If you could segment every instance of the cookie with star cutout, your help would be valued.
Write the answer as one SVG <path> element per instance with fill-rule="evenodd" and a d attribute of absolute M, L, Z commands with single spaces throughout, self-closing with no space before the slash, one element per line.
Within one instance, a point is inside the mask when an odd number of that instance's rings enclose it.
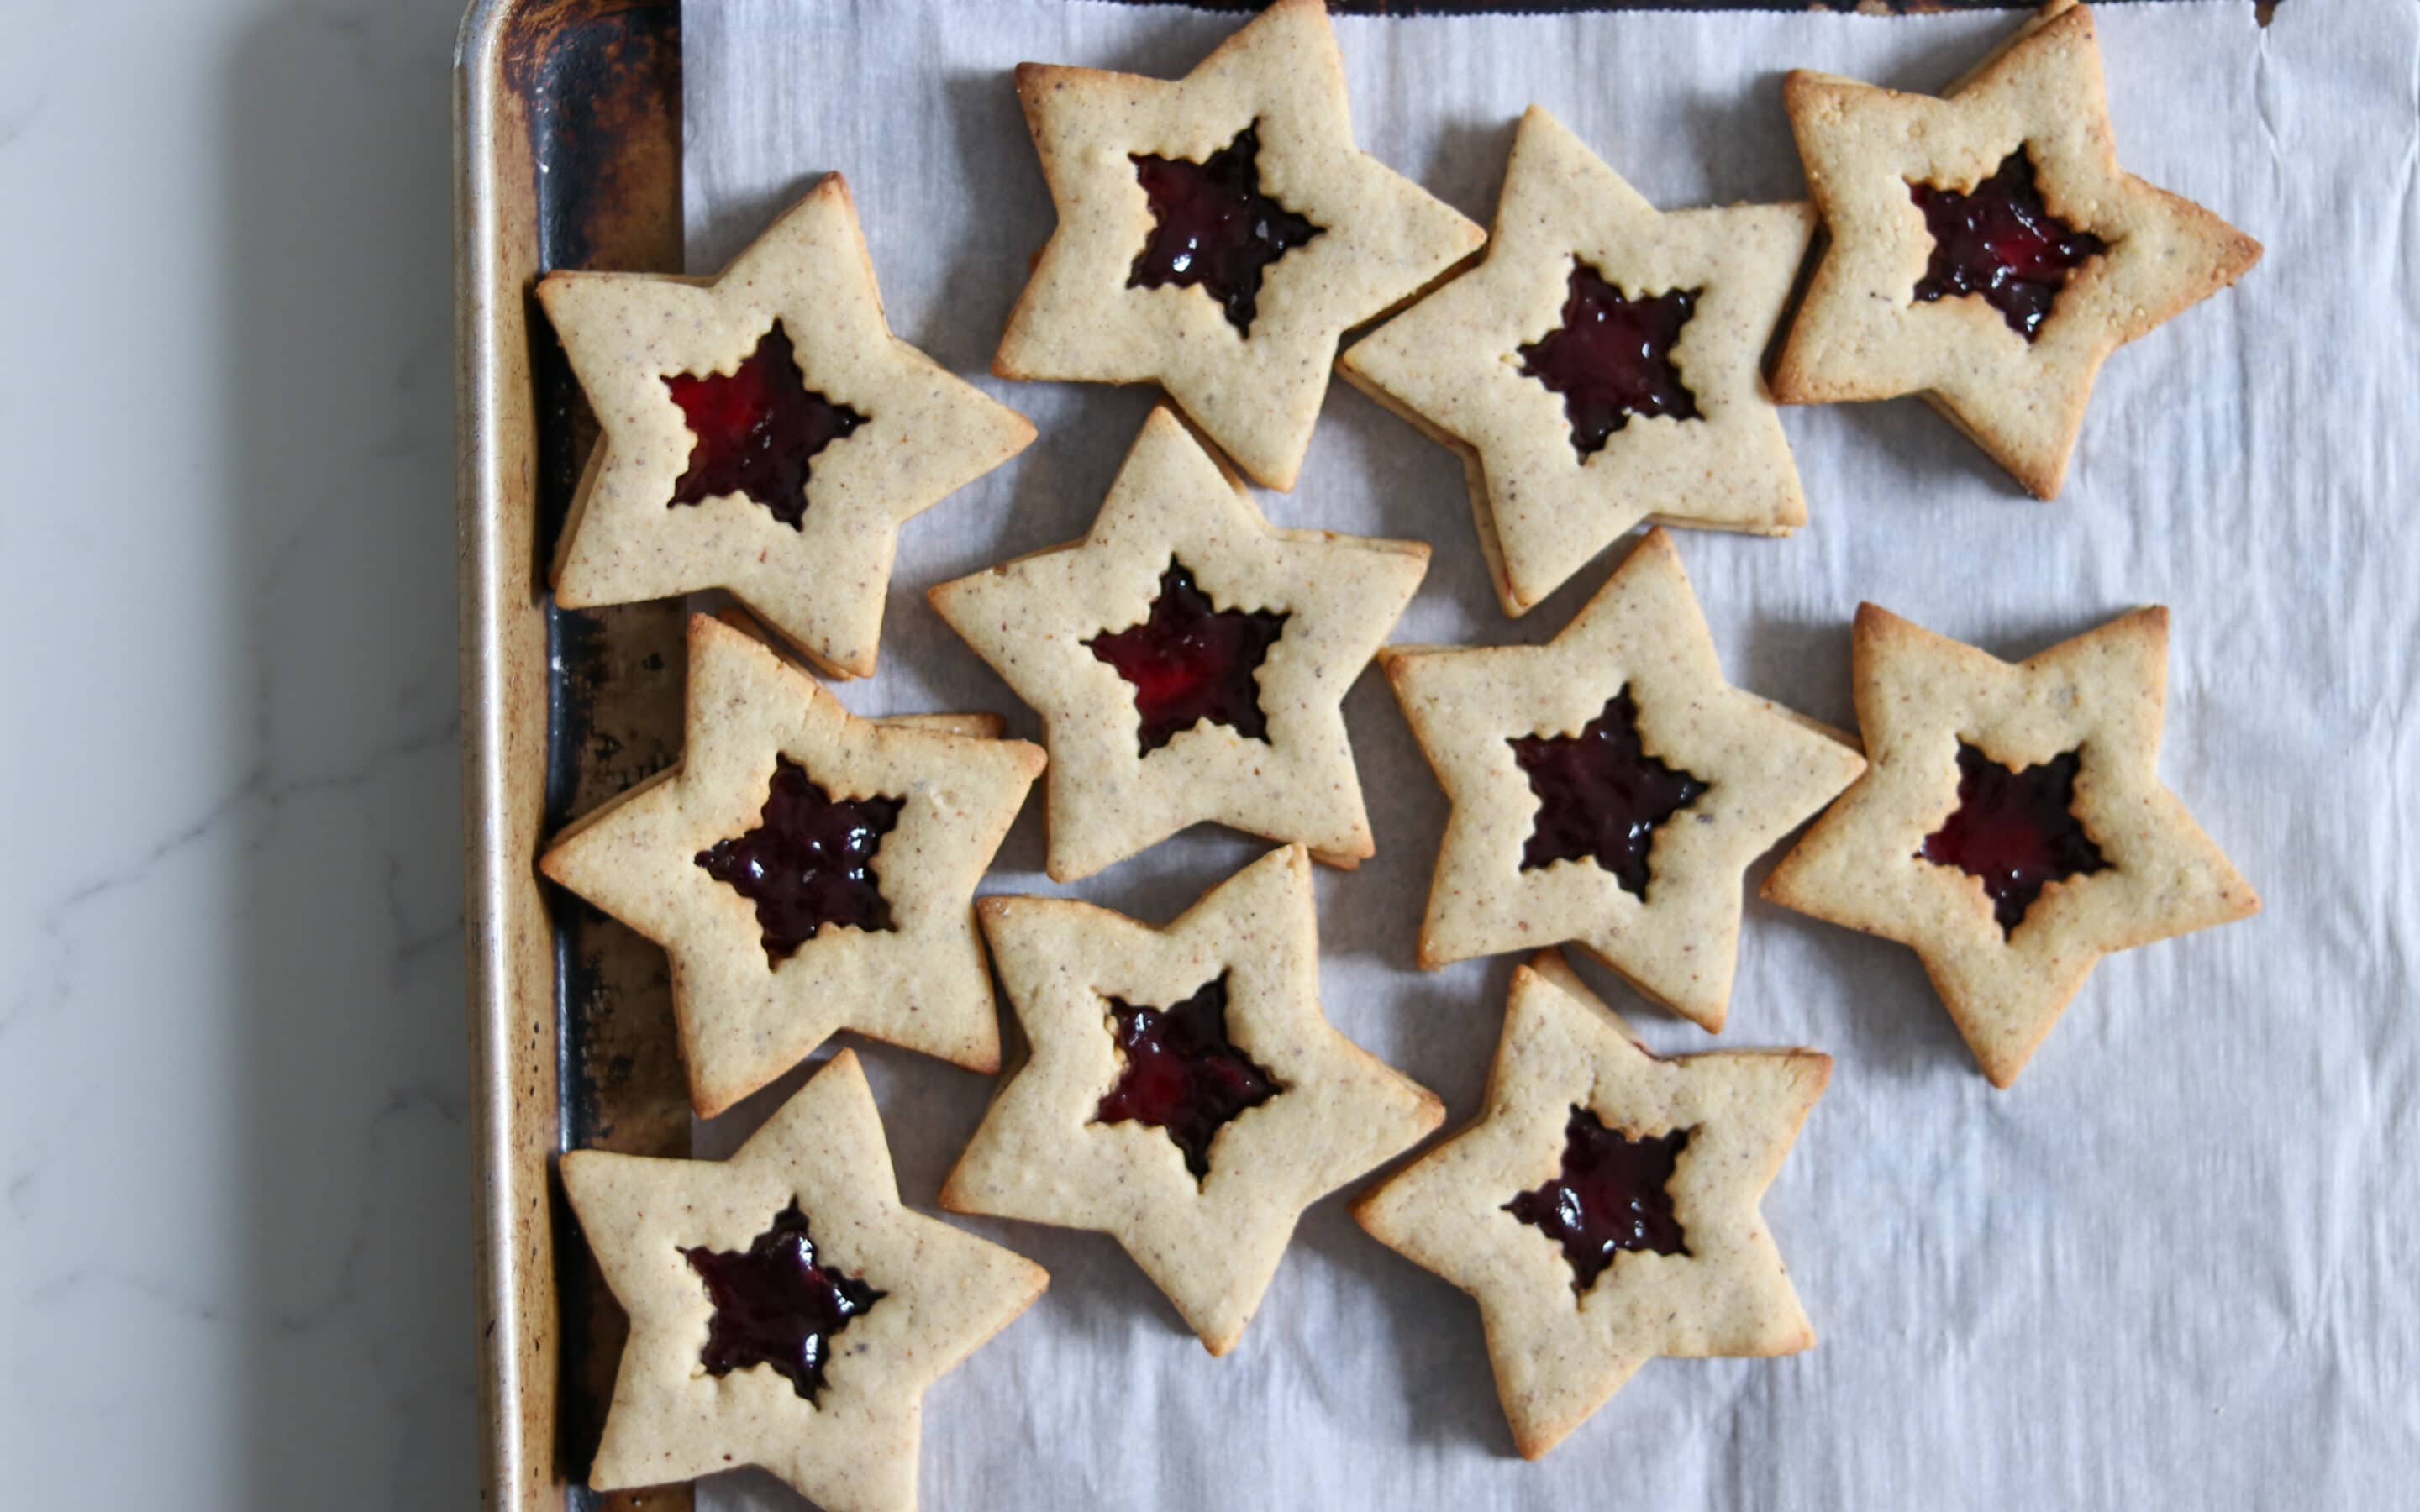
<path fill-rule="evenodd" d="M 1300 1212 L 1323 1196 L 1414 1146 L 1443 1120 L 1442 1103 L 1338 1033 L 1318 1001 L 1317 943 L 1310 858 L 1299 845 L 1270 852 L 1209 892 L 1171 924 L 1158 928 L 1081 902 L 995 896 L 979 904 L 1001 980 L 1032 1049 L 1030 1060 L 1004 1083 L 940 1195 L 944 1209 L 1105 1232 L 1118 1239 L 1216 1356 L 1238 1343 L 1283 1255 Z"/>
<path fill-rule="evenodd" d="M 1731 987 L 1746 865 L 1855 780 L 1865 761 L 1846 739 L 1724 680 L 1710 633 L 1670 538 L 1659 529 L 1645 537 L 1567 627 L 1544 647 L 1388 647 L 1380 662 L 1451 806 L 1419 940 L 1419 964 L 1429 969 L 1476 956 L 1575 942 L 1655 1000 L 1711 1032 L 1723 1028 Z"/>
<path fill-rule="evenodd" d="M 725 1162 L 658 1159 L 583 1149 L 562 1156 L 563 1185 L 613 1295 L 630 1316 L 630 1330 L 589 1484 L 598 1490 L 663 1485 L 750 1464 L 764 1467 L 830 1512 L 913 1512 L 924 1389 L 1032 1305 L 1048 1284 L 1045 1271 L 1010 1251 L 902 1206 L 876 1107 L 855 1054 L 843 1049 Z"/>
<path fill-rule="evenodd" d="M 2097 374 L 2110 353 L 2239 280 L 2262 255 L 2260 244 L 2202 207 L 2135 177 L 2118 166 L 2092 14 L 2071 0 L 2055 0 L 1944 98 L 1901 92 L 1802 69 L 1788 75 L 1783 99 L 1829 239 L 1781 355 L 1772 388 L 1785 404 L 1874 400 L 1919 393 L 2038 498 L 2058 495 Z"/>
<path fill-rule="evenodd" d="M 1479 1301 L 1497 1386 L 1519 1452 L 1534 1459 L 1559 1444 L 1652 1357 L 1774 1357 L 1812 1348 L 1816 1338 L 1758 1206 L 1831 1076 L 1831 1057 L 1807 1049 L 1714 1053 L 1667 1058 L 1649 1053 L 1614 1011 L 1590 993 L 1561 956 L 1547 951 L 1516 971 L 1480 1118 L 1357 1202 L 1354 1217 L 1379 1241 Z"/>
<path fill-rule="evenodd" d="M 1182 80 L 1166 81 L 1081 68 L 1020 64 L 1016 81 L 1059 219 L 1013 314 L 993 366 L 1001 378 L 1159 384 L 1200 429 L 1264 487 L 1293 487 L 1326 393 L 1328 370 L 1342 334 L 1419 295 L 1484 240 L 1478 225 L 1354 146 L 1342 58 L 1321 0 L 1278 0 Z"/>
<path fill-rule="evenodd" d="M 1164 407 L 1147 418 L 1088 537 L 934 587 L 929 597 L 939 613 L 1042 717 L 1049 755 L 1047 870 L 1054 881 L 1078 880 L 1201 821 L 1213 821 L 1280 842 L 1302 842 L 1321 861 L 1350 868 L 1375 850 L 1341 708 L 1344 696 L 1414 593 L 1427 567 L 1427 545 L 1270 527 L 1241 483 Z"/>
<path fill-rule="evenodd" d="M 704 615 L 690 618 L 683 760 L 567 827 L 539 862 L 543 873 L 665 948 L 692 1103 L 701 1116 L 713 1117 L 788 1070 L 843 1028 L 990 1073 L 1000 1066 L 1000 1039 L 987 964 L 973 922 L 972 893 L 1046 760 L 1039 747 L 968 733 L 964 718 L 878 720 L 851 716 L 830 691 L 745 632 Z"/>
<path fill-rule="evenodd" d="M 1506 612 L 1524 614 L 1642 520 L 1779 535 L 1805 522 L 1805 503 L 1792 455 L 1760 367 L 1814 229 L 1807 204 L 1746 205 L 1659 212 L 1547 112 L 1533 104 L 1521 119 L 1485 259 L 1344 351 L 1337 369 L 1346 378 L 1465 456 L 1482 551 Z"/>
<path fill-rule="evenodd" d="M 727 589 L 828 676 L 871 674 L 900 525 L 1023 450 L 1034 427 L 891 333 L 847 184 L 831 173 L 714 279 L 570 271 L 549 273 L 537 292 L 603 431 L 573 501 L 551 573 L 557 602 L 573 609 L 669 597 L 705 589 Z"/>
<path fill-rule="evenodd" d="M 2141 609 L 2014 665 L 1931 632 L 1869 603 L 1858 608 L 1853 640 L 1854 702 L 1871 765 L 1768 875 L 1761 895 L 1789 908 L 1912 946 L 1991 1083 L 2010 1086 L 2103 954 L 2248 917 L 2259 909 L 2257 895 L 2156 774 L 2166 692 L 2167 609 Z"/>

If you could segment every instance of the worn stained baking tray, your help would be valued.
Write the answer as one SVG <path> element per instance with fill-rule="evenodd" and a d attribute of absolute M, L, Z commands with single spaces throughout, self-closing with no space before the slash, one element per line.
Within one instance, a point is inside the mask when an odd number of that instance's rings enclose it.
<path fill-rule="evenodd" d="M 599 1431 L 626 1328 L 551 1179 L 553 1155 L 575 1146 L 660 1155 L 688 1153 L 690 1124 L 662 952 L 535 876 L 539 842 L 563 822 L 676 759 L 679 744 L 682 614 L 677 602 L 573 612 L 553 608 L 543 574 L 596 427 L 532 296 L 537 277 L 553 268 L 681 270 L 679 0 L 472 0 L 456 59 L 458 432 L 469 1011 L 477 1147 L 478 1269 L 485 1504 L 498 1509 L 644 1507 L 686 1512 L 687 1488 L 600 1495 L 579 1489 Z M 1338 11 L 1721 8 L 1736 0 L 1330 0 Z M 1972 8 L 1954 0 L 1815 0 L 1833 8 Z M 1252 8 L 1252 0 L 1196 0 L 1218 8 Z M 1805 0 L 1745 0 L 1794 9 Z"/>

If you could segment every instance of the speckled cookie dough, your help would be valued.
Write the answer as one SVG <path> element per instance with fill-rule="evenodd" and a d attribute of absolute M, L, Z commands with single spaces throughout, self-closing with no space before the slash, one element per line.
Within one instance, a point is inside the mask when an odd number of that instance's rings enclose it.
<path fill-rule="evenodd" d="M 544 873 L 665 948 L 693 1104 L 710 1118 L 775 1078 L 844 1027 L 987 1073 L 1000 1065 L 999 1031 L 988 970 L 972 918 L 972 892 L 1046 760 L 1037 746 L 934 729 L 928 721 L 863 720 L 849 714 L 833 695 L 749 635 L 703 615 L 690 620 L 684 759 L 567 827 L 539 863 Z M 782 802 L 812 807 L 824 832 L 801 887 L 839 887 L 848 911 L 779 949 L 773 941 L 783 902 L 756 903 L 733 882 L 747 857 L 709 871 L 707 857 L 763 833 Z M 854 843 L 865 879 L 832 882 Z"/>
<path fill-rule="evenodd" d="M 604 432 L 573 502 L 552 573 L 557 600 L 567 608 L 616 604 L 721 587 L 732 592 L 826 674 L 845 678 L 872 673 L 899 525 L 1023 450 L 1034 427 L 891 334 L 846 183 L 831 173 L 714 280 L 563 270 L 548 275 L 537 292 Z M 673 385 L 675 379 L 705 379 L 696 403 L 717 407 L 735 437 L 719 472 Z M 764 433 L 771 409 L 824 428 L 806 441 Z M 752 492 L 737 488 L 732 470 L 751 470 Z"/>
<path fill-rule="evenodd" d="M 1805 504 L 1792 454 L 1758 364 L 1776 327 L 1813 229 L 1813 208 L 1802 203 L 1658 211 L 1544 109 L 1532 105 L 1521 120 L 1484 264 L 1428 296 L 1342 355 L 1341 374 L 1469 459 L 1473 506 L 1483 542 L 1494 541 L 1503 608 L 1516 616 L 1541 601 L 1642 519 L 1781 535 L 1806 520 Z M 1677 336 L 1649 361 L 1669 363 L 1670 408 L 1629 394 L 1610 434 L 1583 436 L 1581 400 L 1548 386 L 1533 365 L 1561 332 L 1587 341 L 1603 313 L 1572 317 L 1575 285 L 1584 279 L 1609 285 L 1633 305 L 1621 316 L 1658 301 L 1680 306 Z M 1639 362 L 1635 339 L 1621 360 Z"/>

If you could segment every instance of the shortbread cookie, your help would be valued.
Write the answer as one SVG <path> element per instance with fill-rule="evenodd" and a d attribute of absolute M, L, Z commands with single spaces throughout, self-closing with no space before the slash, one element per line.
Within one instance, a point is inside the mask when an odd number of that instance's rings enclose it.
<path fill-rule="evenodd" d="M 1498 1391 L 1520 1454 L 1535 1459 L 1563 1441 L 1652 1357 L 1775 1356 L 1809 1349 L 1816 1340 L 1758 1206 L 1828 1081 L 1831 1057 L 1807 1049 L 1655 1057 L 1552 951 L 1517 969 L 1480 1119 L 1358 1202 L 1354 1215 L 1372 1235 L 1478 1299 Z"/>
<path fill-rule="evenodd" d="M 574 501 L 552 571 L 557 600 L 585 608 L 727 588 L 827 674 L 844 677 L 872 673 L 899 524 L 1023 450 L 1034 427 L 890 333 L 853 204 L 842 176 L 829 175 L 715 280 L 560 270 L 544 279 L 538 293 L 604 432 Z"/>
<path fill-rule="evenodd" d="M 1796 203 L 1659 212 L 1549 114 L 1533 104 L 1520 122 L 1486 259 L 1345 351 L 1338 365 L 1344 377 L 1471 459 L 1472 501 L 1481 534 L 1496 539 L 1503 608 L 1515 616 L 1535 606 L 1642 519 L 1780 535 L 1805 521 L 1804 501 L 1792 454 L 1760 369 L 1813 229 L 1813 208 Z"/>
<path fill-rule="evenodd" d="M 2251 916 L 2260 905 L 2252 888 L 2155 774 L 2166 688 L 2167 610 L 2141 609 L 2013 666 L 1868 604 L 1858 608 L 1854 633 L 1854 696 L 1871 766 L 1768 875 L 1761 895 L 1795 910 L 1913 946 L 1989 1080 L 2004 1088 L 2016 1078 L 2102 954 Z"/>
<path fill-rule="evenodd" d="M 1341 703 L 1425 574 L 1427 545 L 1269 527 L 1246 490 L 1166 408 L 1147 419 L 1088 537 L 936 587 L 930 596 L 940 615 L 1042 716 L 1049 752 L 1047 872 L 1057 881 L 1082 878 L 1203 820 L 1310 848 L 1320 860 L 1348 868 L 1374 852 Z"/>
<path fill-rule="evenodd" d="M 1048 1283 L 1045 1271 L 1010 1251 L 902 1207 L 876 1104 L 855 1055 L 844 1049 L 726 1162 L 650 1159 L 599 1151 L 570 1151 L 560 1161 L 564 1185 L 606 1279 L 632 1324 L 589 1485 L 606 1490 L 680 1481 L 750 1463 L 768 1469 L 831 1512 L 909 1512 L 915 1505 L 923 1390 L 1031 1305 Z"/>
<path fill-rule="evenodd" d="M 972 920 L 972 892 L 1045 762 L 1039 747 L 851 716 L 833 695 L 750 636 L 704 615 L 690 620 L 684 759 L 568 827 L 539 863 L 546 874 L 665 948 L 694 1107 L 710 1118 L 778 1076 L 844 1027 L 987 1073 L 999 1069 L 999 1035 L 988 969 Z"/>
<path fill-rule="evenodd" d="M 1474 956 L 1575 941 L 1671 1011 L 1714 1032 L 1723 1028 L 1732 981 L 1745 866 L 1851 784 L 1865 764 L 1847 741 L 1724 681 L 1710 633 L 1668 536 L 1652 531 L 1571 624 L 1545 647 L 1388 647 L 1380 661 L 1451 805 L 1419 944 L 1420 964 L 1432 968 Z"/>
<path fill-rule="evenodd" d="M 1167 1295 L 1214 1356 L 1237 1343 L 1279 1264 L 1300 1212 L 1325 1194 L 1412 1147 L 1442 1121 L 1443 1104 L 1334 1030 L 1318 1002 L 1316 926 L 1309 859 L 1300 846 L 1287 846 L 1245 868 L 1162 929 L 1080 902 L 992 897 L 979 904 L 1003 983 L 1032 1046 L 1032 1059 L 1003 1086 L 940 1196 L 944 1208 L 1105 1232 L 1116 1238 Z"/>
<path fill-rule="evenodd" d="M 1278 0 L 1180 82 L 1037 63 L 1019 65 L 1016 81 L 1060 219 L 1008 325 L 993 368 L 1002 378 L 1159 383 L 1202 431 L 1264 486 L 1291 489 L 1308 447 L 1342 333 L 1414 297 L 1481 244 L 1480 227 L 1354 146 L 1342 59 L 1321 0 Z"/>
<path fill-rule="evenodd" d="M 1919 392 L 2039 498 L 2058 494 L 2096 375 L 2109 353 L 2239 279 L 2262 255 L 2257 242 L 2202 208 L 2123 172 L 2118 165 L 2092 15 L 2070 0 L 2055 0 L 1946 98 L 1906 94 L 1802 69 L 1789 74 L 1784 96 L 1811 191 L 1832 239 L 1793 326 L 1773 384 L 1786 404 L 1882 399 Z"/>

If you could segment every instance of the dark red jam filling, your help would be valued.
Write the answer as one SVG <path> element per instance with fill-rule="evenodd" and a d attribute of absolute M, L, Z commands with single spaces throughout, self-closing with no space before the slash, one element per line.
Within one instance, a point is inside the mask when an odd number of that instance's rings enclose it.
<path fill-rule="evenodd" d="M 2071 270 L 2106 251 L 2108 245 L 2093 234 L 2071 227 L 2050 213 L 2036 186 L 2035 168 L 2023 146 L 2005 159 L 1994 173 L 1967 193 L 1925 183 L 1910 183 L 1910 191 L 1934 241 L 1926 275 L 1915 287 L 1914 298 L 1921 302 L 1978 293 L 2030 343 L 2038 336 Z"/>
<path fill-rule="evenodd" d="M 1637 706 L 1625 686 L 1576 736 L 1523 736 L 1510 739 L 1516 763 L 1527 775 L 1540 808 L 1520 865 L 1525 872 L 1567 859 L 1592 858 L 1633 895 L 1645 899 L 1650 877 L 1649 856 L 1654 830 L 1707 790 L 1709 784 L 1646 753 L 1637 727 Z"/>
<path fill-rule="evenodd" d="M 888 1294 L 820 1262 L 805 1218 L 794 1198 L 745 1252 L 712 1251 L 703 1247 L 682 1247 L 681 1253 L 703 1280 L 714 1309 L 701 1359 L 708 1373 L 718 1378 L 759 1365 L 768 1365 L 789 1381 L 798 1396 L 812 1402 L 825 1385 L 832 1338 Z"/>
<path fill-rule="evenodd" d="M 1288 252 L 1320 235 L 1323 229 L 1262 193 L 1256 164 L 1259 144 L 1254 124 L 1202 162 L 1137 154 L 1129 155 L 1154 214 L 1155 225 L 1130 270 L 1127 287 L 1199 286 L 1221 304 L 1231 324 L 1249 337 L 1264 270 Z"/>
<path fill-rule="evenodd" d="M 2048 883 L 2099 872 L 2108 867 L 2099 848 L 2071 810 L 2074 782 L 2080 766 L 2080 751 L 2071 750 L 2038 765 L 2013 770 L 1993 762 L 1979 749 L 1962 741 L 1959 748 L 1959 805 L 1942 826 L 1925 840 L 1918 858 L 1959 869 L 1982 880 L 2005 936 L 2012 933 Z"/>
<path fill-rule="evenodd" d="M 778 320 L 731 376 L 683 374 L 663 378 L 672 397 L 682 410 L 693 439 L 687 470 L 677 481 L 670 505 L 697 504 L 713 498 L 742 493 L 794 529 L 802 529 L 811 460 L 833 441 L 848 437 L 868 418 L 807 389 L 791 343 Z"/>
<path fill-rule="evenodd" d="M 1117 998 L 1110 998 L 1110 1030 L 1123 1060 L 1122 1075 L 1097 1106 L 1096 1122 L 1137 1121 L 1164 1130 L 1183 1153 L 1187 1166 L 1198 1181 L 1208 1175 L 1210 1145 L 1220 1128 L 1248 1109 L 1264 1103 L 1282 1089 L 1230 1041 L 1226 1026 L 1227 980 L 1223 974 L 1184 1000 L 1168 1008 L 1138 1007 Z"/>
<path fill-rule="evenodd" d="M 1265 717 L 1260 706 L 1256 674 L 1269 649 L 1280 637 L 1288 616 L 1285 612 L 1221 610 L 1197 587 L 1189 570 L 1172 559 L 1145 622 L 1125 630 L 1099 633 L 1085 643 L 1098 659 L 1111 666 L 1130 684 L 1140 720 L 1140 751 L 1146 756 L 1203 719 L 1228 726 L 1249 738 L 1266 741 Z"/>
<path fill-rule="evenodd" d="M 1588 264 L 1575 261 L 1559 327 L 1536 343 L 1518 347 L 1523 375 L 1536 378 L 1551 391 L 1563 395 L 1573 447 L 1583 458 L 1602 449 L 1609 436 L 1624 427 L 1632 416 L 1696 419 L 1699 412 L 1670 359 L 1671 350 L 1694 312 L 1696 290 L 1673 290 L 1631 301 Z"/>
<path fill-rule="evenodd" d="M 872 866 L 885 836 L 895 826 L 905 800 L 888 795 L 834 801 L 789 758 L 779 756 L 759 826 L 697 854 L 696 864 L 754 903 L 768 960 L 780 963 L 828 925 L 887 931 L 895 927 Z"/>
<path fill-rule="evenodd" d="M 1502 1209 L 1559 1242 L 1574 1273 L 1573 1289 L 1583 1297 L 1621 1250 L 1688 1256 L 1683 1228 L 1675 1215 L 1669 1185 L 1678 1159 L 1692 1134 L 1688 1128 L 1636 1139 L 1606 1127 L 1592 1112 L 1575 1104 L 1568 1122 L 1560 1176 L 1516 1196 Z"/>

